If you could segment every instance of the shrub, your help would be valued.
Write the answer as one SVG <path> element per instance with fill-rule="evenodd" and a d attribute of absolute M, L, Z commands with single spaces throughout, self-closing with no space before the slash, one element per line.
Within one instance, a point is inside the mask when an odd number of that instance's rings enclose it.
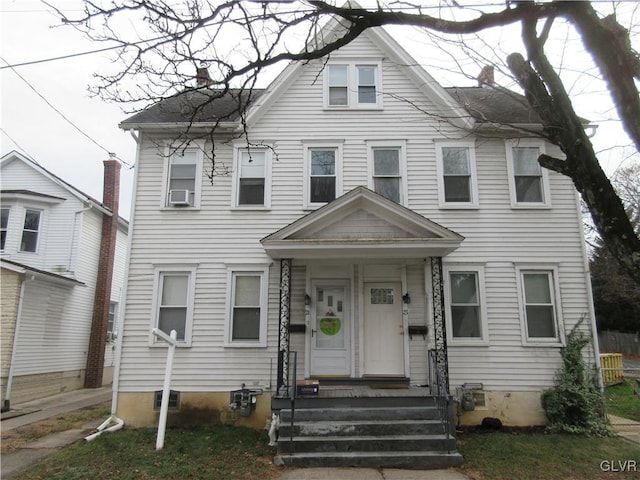
<path fill-rule="evenodd" d="M 590 435 L 605 436 L 609 434 L 605 417 L 605 400 L 597 380 L 597 374 L 593 369 L 587 368 L 582 353 L 583 348 L 590 343 L 590 339 L 582 332 L 577 329 L 582 322 L 581 320 L 567 336 L 567 345 L 561 351 L 563 364 L 556 377 L 555 387 L 544 392 L 543 397 L 543 406 L 548 419 L 547 429 L 552 432 L 563 432 Z"/>

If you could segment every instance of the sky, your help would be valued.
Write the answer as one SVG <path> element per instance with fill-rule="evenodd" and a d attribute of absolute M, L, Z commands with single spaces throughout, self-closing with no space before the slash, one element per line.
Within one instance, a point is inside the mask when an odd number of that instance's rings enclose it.
<path fill-rule="evenodd" d="M 107 103 L 88 94 L 88 86 L 95 83 L 94 74 L 112 67 L 110 54 L 102 52 L 0 70 L 0 157 L 14 150 L 27 155 L 47 169 L 92 197 L 102 200 L 102 160 L 109 159 L 109 151 L 124 162 L 121 177 L 120 215 L 129 219 L 134 175 L 130 166 L 135 164 L 136 144 L 130 133 L 118 129 L 118 123 L 129 116 L 120 105 Z M 1 0 L 0 5 L 0 66 L 43 60 L 95 50 L 105 46 L 88 41 L 80 32 L 68 27 L 53 27 L 61 22 L 40 0 Z M 630 143 L 615 116 L 603 87 L 594 80 L 584 82 L 589 76 L 582 75 L 582 81 L 567 80 L 567 84 L 573 96 L 578 114 L 598 124 L 598 130 L 593 141 L 604 169 L 609 175 L 628 160 L 630 149 L 619 147 Z M 401 28 L 392 32 L 426 69 L 446 85 L 475 85 L 471 79 L 458 76 L 447 77 L 447 68 L 434 73 L 435 65 L 442 65 L 447 59 L 436 53 L 438 49 L 423 43 L 424 35 L 413 29 Z M 584 52 L 579 42 L 560 37 L 554 39 L 560 47 L 551 51 L 563 56 L 567 66 L 563 74 L 582 74 L 580 61 Z M 493 32 L 496 44 L 507 45 L 509 49 L 516 49 L 520 39 L 517 30 Z M 639 23 L 638 12 L 630 1 L 618 16 L 622 24 Z M 78 7 L 80 0 L 54 0 L 55 5 L 66 12 L 80 14 Z M 479 73 L 482 64 L 475 62 L 462 63 L 462 68 L 468 68 L 470 78 Z M 518 89 L 498 72 L 496 80 L 504 86 Z M 635 31 L 632 35 L 633 46 L 639 51 L 640 39 Z M 503 59 L 510 51 L 493 51 Z"/>

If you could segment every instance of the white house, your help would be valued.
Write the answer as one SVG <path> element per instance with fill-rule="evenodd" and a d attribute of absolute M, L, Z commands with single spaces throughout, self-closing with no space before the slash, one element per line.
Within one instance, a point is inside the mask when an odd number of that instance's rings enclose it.
<path fill-rule="evenodd" d="M 152 425 L 156 421 L 158 396 L 164 380 L 166 344 L 152 336 L 151 329 L 176 330 L 179 341 L 173 365 L 176 416 L 197 409 L 208 419 L 223 417 L 262 427 L 279 395 L 287 398 L 295 379 L 319 379 L 321 398 L 387 381 L 375 396 L 397 395 L 402 385 L 435 387 L 436 372 L 464 407 L 460 421 L 472 424 L 493 416 L 508 425 L 544 424 L 540 393 L 553 385 L 566 335 L 582 318 L 584 331 L 595 332 L 588 271 L 577 197 L 570 179 L 538 167 L 539 153 L 562 154 L 533 133 L 540 128 L 538 117 L 527 108 L 524 98 L 494 86 L 443 88 L 383 30 L 372 28 L 325 60 L 291 64 L 265 91 L 231 92 L 211 102 L 217 92 L 202 87 L 170 98 L 122 122 L 121 127 L 136 131 L 139 144 L 121 356 L 117 385 L 117 415 L 132 426 Z M 245 418 L 229 412 L 230 393 L 244 386 L 246 395 L 256 397 L 255 411 Z M 244 126 L 234 108 L 250 103 Z M 587 356 L 595 362 L 596 338 Z"/>
<path fill-rule="evenodd" d="M 114 325 L 122 300 L 127 242 L 128 222 L 117 215 L 120 164 L 113 160 L 105 161 L 105 200 L 101 202 L 85 194 L 30 159 L 17 152 L 10 152 L 0 159 L 1 191 L 1 234 L 0 257 L 2 327 L 1 340 L 1 372 L 3 411 L 13 404 L 88 386 L 94 387 L 111 383 L 114 363 Z M 93 347 L 90 340 L 93 323 L 105 333 L 94 332 Z"/>

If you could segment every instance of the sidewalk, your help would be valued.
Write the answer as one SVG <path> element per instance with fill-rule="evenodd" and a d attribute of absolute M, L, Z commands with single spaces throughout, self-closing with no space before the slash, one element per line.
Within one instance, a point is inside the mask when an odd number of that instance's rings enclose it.
<path fill-rule="evenodd" d="M 15 405 L 10 411 L 2 413 L 0 427 L 3 432 L 9 431 L 68 412 L 110 401 L 112 397 L 111 386 L 97 389 L 85 389 L 60 394 L 33 401 Z M 1 470 L 0 479 L 5 480 L 43 460 L 60 449 L 73 443 L 83 438 L 92 430 L 99 426 L 106 418 L 85 425 L 83 429 L 75 429 L 50 435 L 29 443 L 11 453 L 1 455 Z"/>
<path fill-rule="evenodd" d="M 611 430 L 618 435 L 636 444 L 640 445 L 640 423 L 632 420 L 608 414 L 608 418 L 610 422 Z"/>

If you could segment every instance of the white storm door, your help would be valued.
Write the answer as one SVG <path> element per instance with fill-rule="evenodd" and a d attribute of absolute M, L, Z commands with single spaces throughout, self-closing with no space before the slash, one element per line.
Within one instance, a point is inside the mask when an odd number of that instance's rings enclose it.
<path fill-rule="evenodd" d="M 349 376 L 351 371 L 350 321 L 348 296 L 349 292 L 347 280 L 334 280 L 314 283 L 311 309 L 312 317 L 310 360 L 311 365 L 310 372 L 312 376 Z"/>
<path fill-rule="evenodd" d="M 404 333 L 402 313 L 401 283 L 366 283 L 364 299 L 364 374 L 375 376 L 404 376 Z"/>

